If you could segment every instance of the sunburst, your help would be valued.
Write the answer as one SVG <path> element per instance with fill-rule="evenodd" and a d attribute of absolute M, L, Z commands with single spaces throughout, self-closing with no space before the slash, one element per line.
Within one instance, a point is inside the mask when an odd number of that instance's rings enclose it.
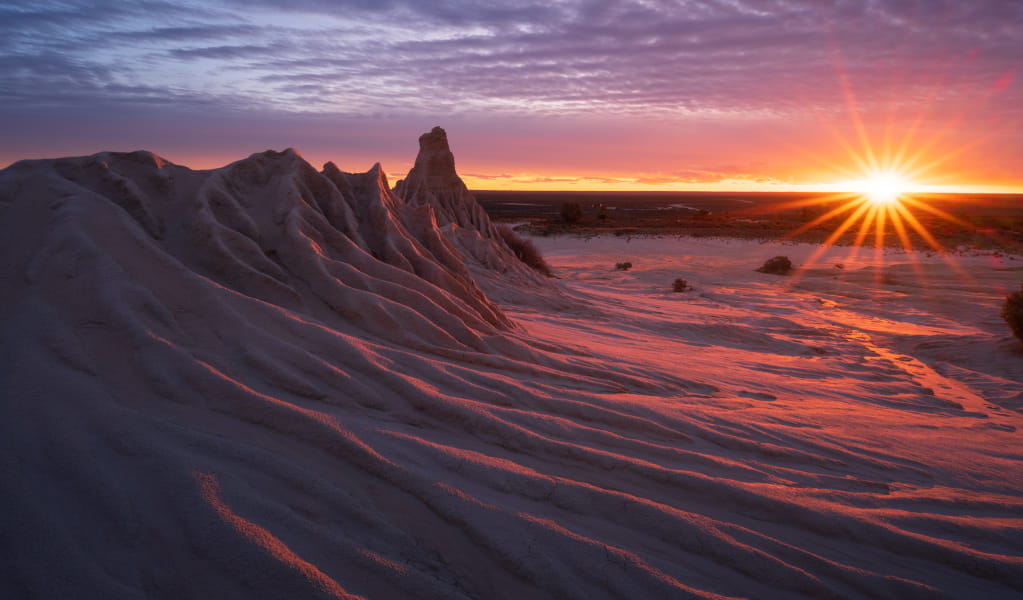
<path fill-rule="evenodd" d="M 896 173 L 890 172 L 878 172 L 857 183 L 858 191 L 874 206 L 888 206 L 899 203 L 902 197 L 908 193 L 909 188 L 908 183 Z"/>
<path fill-rule="evenodd" d="M 976 231 L 974 226 L 934 206 L 931 200 L 933 187 L 925 184 L 954 158 L 968 151 L 982 141 L 978 139 L 969 145 L 955 145 L 945 152 L 937 151 L 943 146 L 940 132 L 925 138 L 920 134 L 928 106 L 923 106 L 901 131 L 901 138 L 895 135 L 892 114 L 882 132 L 872 132 L 861 117 L 852 88 L 840 64 L 836 64 L 836 74 L 845 99 L 853 136 L 843 135 L 832 119 L 820 119 L 821 125 L 830 132 L 845 154 L 841 164 L 829 161 L 803 147 L 798 151 L 836 174 L 836 180 L 845 181 L 831 186 L 837 193 L 772 206 L 770 210 L 781 211 L 803 208 L 810 218 L 783 238 L 792 239 L 812 229 L 827 227 L 831 223 L 837 223 L 825 239 L 796 274 L 812 267 L 829 248 L 840 243 L 850 245 L 850 259 L 854 259 L 872 238 L 877 267 L 884 267 L 886 249 L 892 246 L 902 248 L 921 276 L 923 272 L 915 250 L 937 253 L 958 273 L 968 278 L 927 226 L 928 222 L 946 222 L 968 231 Z"/>
<path fill-rule="evenodd" d="M 782 239 L 793 239 L 810 230 L 832 223 L 836 223 L 823 241 L 797 272 L 796 281 L 801 273 L 817 264 L 822 255 L 835 245 L 842 244 L 850 246 L 847 261 L 854 261 L 872 236 L 875 265 L 882 268 L 885 262 L 885 251 L 891 247 L 902 248 L 919 274 L 923 275 L 915 250 L 922 250 L 939 254 L 958 274 L 967 275 L 952 259 L 940 242 L 927 228 L 919 215 L 925 213 L 966 229 L 973 229 L 972 225 L 930 204 L 926 195 L 913 191 L 920 187 L 896 169 L 869 172 L 862 178 L 848 182 L 846 186 L 849 191 L 786 203 L 782 209 L 811 207 L 822 212 L 786 234 Z M 883 274 L 879 267 L 877 272 L 879 279 Z"/>

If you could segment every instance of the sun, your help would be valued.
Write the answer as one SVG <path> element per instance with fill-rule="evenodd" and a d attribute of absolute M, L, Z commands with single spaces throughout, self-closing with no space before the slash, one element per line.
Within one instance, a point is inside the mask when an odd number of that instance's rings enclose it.
<path fill-rule="evenodd" d="M 875 276 L 880 283 L 888 249 L 902 251 L 922 280 L 925 272 L 920 259 L 937 255 L 954 271 L 966 279 L 969 275 L 943 246 L 942 241 L 958 241 L 960 232 L 982 233 L 974 223 L 956 216 L 940 207 L 949 203 L 941 195 L 937 182 L 952 175 L 945 170 L 946 163 L 970 150 L 980 141 L 943 147 L 943 131 L 928 132 L 929 103 L 916 107 L 918 114 L 904 113 L 893 104 L 885 121 L 878 112 L 865 119 L 842 65 L 837 61 L 835 70 L 848 112 L 849 124 L 835 123 L 832 113 L 817 114 L 822 129 L 832 135 L 835 143 L 845 153 L 821 152 L 797 145 L 791 145 L 803 157 L 827 169 L 827 183 L 821 182 L 822 196 L 801 198 L 770 205 L 778 221 L 786 211 L 801 223 L 782 237 L 793 241 L 806 232 L 808 239 L 821 239 L 816 250 L 805 260 L 792 281 L 818 261 L 833 245 L 849 246 L 848 259 L 840 264 L 854 264 L 863 249 L 873 245 Z"/>
<path fill-rule="evenodd" d="M 909 183 L 896 174 L 888 172 L 874 174 L 861 182 L 858 190 L 873 206 L 889 206 L 899 203 L 900 199 L 909 191 Z"/>
<path fill-rule="evenodd" d="M 887 207 L 894 207 L 911 194 L 917 186 L 898 171 L 894 169 L 890 170 L 872 170 L 861 179 L 847 182 L 843 187 L 847 191 L 865 200 L 868 206 L 880 208 Z"/>
<path fill-rule="evenodd" d="M 780 203 L 774 209 L 801 209 L 805 222 L 787 234 L 785 239 L 793 239 L 807 231 L 824 228 L 831 231 L 817 249 L 804 263 L 804 269 L 813 264 L 833 245 L 846 244 L 850 246 L 849 261 L 854 261 L 862 248 L 872 241 L 877 264 L 884 265 L 886 248 L 898 246 L 912 256 L 911 262 L 918 266 L 913 251 L 926 246 L 926 251 L 940 254 L 956 272 L 961 271 L 950 259 L 936 237 L 927 228 L 937 218 L 969 230 L 970 224 L 932 205 L 926 191 L 927 187 L 912 178 L 918 173 L 904 165 L 866 165 L 867 160 L 853 155 L 854 162 L 863 168 L 859 179 L 848 180 L 835 186 L 836 192 L 822 197 L 811 197 Z"/>

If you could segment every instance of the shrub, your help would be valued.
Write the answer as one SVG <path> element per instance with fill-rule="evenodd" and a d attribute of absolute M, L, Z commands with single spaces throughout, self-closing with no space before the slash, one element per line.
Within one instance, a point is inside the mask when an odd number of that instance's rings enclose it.
<path fill-rule="evenodd" d="M 777 256 L 767 260 L 760 268 L 755 271 L 770 274 L 784 275 L 788 274 L 792 269 L 792 264 L 789 258 L 785 256 Z"/>
<path fill-rule="evenodd" d="M 687 280 L 680 278 L 676 278 L 673 283 L 673 292 L 684 292 L 690 289 Z"/>
<path fill-rule="evenodd" d="M 631 262 L 620 262 L 615 265 L 616 269 L 626 271 L 628 270 L 633 266 Z"/>
<path fill-rule="evenodd" d="M 574 223 L 579 221 L 583 215 L 583 210 L 582 205 L 578 202 L 566 202 L 561 205 L 561 218 L 567 223 Z"/>
<path fill-rule="evenodd" d="M 1020 289 L 1021 290 L 1010 293 L 1006 298 L 1001 311 L 1001 315 L 1017 338 L 1023 342 L 1023 284 Z"/>
<path fill-rule="evenodd" d="M 542 254 L 532 241 L 521 237 L 508 225 L 499 225 L 497 229 L 503 241 L 523 263 L 537 271 L 549 277 L 553 277 L 553 272 L 543 257 Z"/>

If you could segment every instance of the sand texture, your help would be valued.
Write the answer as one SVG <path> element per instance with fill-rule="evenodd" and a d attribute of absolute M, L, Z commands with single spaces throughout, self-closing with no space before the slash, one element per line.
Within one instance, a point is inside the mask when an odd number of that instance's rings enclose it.
<path fill-rule="evenodd" d="M 997 314 L 1001 301 L 1023 278 L 1023 260 L 868 252 L 743 241 L 660 238 L 536 238 L 558 278 L 541 277 L 516 259 L 457 177 L 435 130 L 425 136 L 415 171 L 392 193 L 380 169 L 347 174 L 330 163 L 319 172 L 293 151 L 261 153 L 213 171 L 194 171 L 145 152 L 18 162 L 0 174 L 0 598 L 1017 598 L 1023 595 L 1023 350 Z M 787 277 L 754 272 L 766 259 L 786 254 L 797 269 Z M 672 292 L 675 278 L 687 279 L 687 292 Z"/>

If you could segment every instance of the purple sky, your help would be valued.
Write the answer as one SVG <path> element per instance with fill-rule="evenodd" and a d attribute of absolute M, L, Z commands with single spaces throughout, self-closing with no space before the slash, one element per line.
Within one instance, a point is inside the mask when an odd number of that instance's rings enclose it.
<path fill-rule="evenodd" d="M 476 187 L 642 187 L 814 184 L 852 178 L 856 173 L 855 156 L 895 157 L 904 141 L 906 157 L 920 153 L 918 179 L 929 183 L 1002 185 L 1023 189 L 1023 57 L 1023 3 L 1017 0 L 823 1 L 786 0 L 567 2 L 436 2 L 295 0 L 290 2 L 92 1 L 5 0 L 0 15 L 0 167 L 18 159 L 145 148 L 193 168 L 217 166 L 268 148 L 296 147 L 314 165 L 333 159 L 344 170 L 361 171 L 379 160 L 392 176 L 402 176 L 415 157 L 417 136 L 437 124 L 447 128 L 462 175 Z"/>

